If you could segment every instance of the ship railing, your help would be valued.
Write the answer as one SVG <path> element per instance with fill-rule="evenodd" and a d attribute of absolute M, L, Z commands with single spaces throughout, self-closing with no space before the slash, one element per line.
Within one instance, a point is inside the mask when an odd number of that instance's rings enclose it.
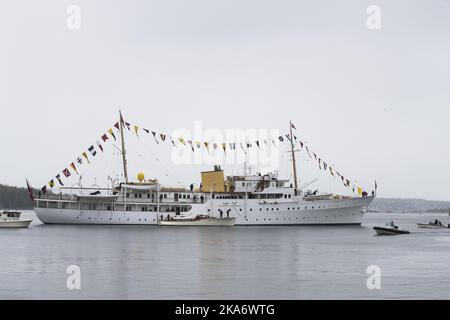
<path fill-rule="evenodd" d="M 76 195 L 72 194 L 46 194 L 44 195 L 40 195 L 36 197 L 36 200 L 59 200 L 76 201 L 77 199 Z"/>

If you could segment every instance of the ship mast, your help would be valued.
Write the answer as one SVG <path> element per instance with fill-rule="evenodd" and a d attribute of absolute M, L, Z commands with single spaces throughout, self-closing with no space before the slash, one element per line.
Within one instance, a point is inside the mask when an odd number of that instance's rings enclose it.
<path fill-rule="evenodd" d="M 293 125 L 291 120 L 290 122 L 290 139 L 292 156 L 293 168 L 294 181 L 294 185 L 295 189 L 294 188 L 295 194 L 296 195 L 297 195 L 298 185 L 297 173 L 296 162 L 294 146 L 293 135 Z"/>
<path fill-rule="evenodd" d="M 125 183 L 128 183 L 128 172 L 127 163 L 126 152 L 124 136 L 124 129 L 123 131 L 124 122 L 121 111 L 119 111 L 120 119 L 120 129 L 121 137 L 122 151 L 123 165 L 124 173 Z"/>

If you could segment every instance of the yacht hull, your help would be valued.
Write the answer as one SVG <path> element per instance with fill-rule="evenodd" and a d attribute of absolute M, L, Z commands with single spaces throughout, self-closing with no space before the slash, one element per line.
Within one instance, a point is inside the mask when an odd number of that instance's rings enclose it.
<path fill-rule="evenodd" d="M 272 225 L 361 225 L 366 211 L 373 197 L 334 200 L 314 201 L 302 201 L 262 203 L 242 200 L 230 201 L 217 200 L 193 206 L 189 214 L 201 214 L 219 217 L 219 212 L 228 214 L 222 217 L 236 218 L 235 225 L 261 226 Z M 162 215 L 166 217 L 169 213 L 127 211 L 74 210 L 51 208 L 35 208 L 36 215 L 44 224 L 74 224 L 121 225 L 158 225 L 158 217 Z M 171 211 L 170 216 L 175 216 Z"/>

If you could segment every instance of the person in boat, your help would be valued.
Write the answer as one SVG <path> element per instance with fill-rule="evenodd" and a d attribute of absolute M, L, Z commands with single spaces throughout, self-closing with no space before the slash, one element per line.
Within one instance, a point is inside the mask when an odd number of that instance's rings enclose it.
<path fill-rule="evenodd" d="M 394 228 L 398 228 L 397 227 L 394 222 L 395 221 L 391 221 L 389 225 Z"/>
<path fill-rule="evenodd" d="M 194 184 L 192 184 L 191 183 L 190 188 L 191 194 L 194 190 Z"/>

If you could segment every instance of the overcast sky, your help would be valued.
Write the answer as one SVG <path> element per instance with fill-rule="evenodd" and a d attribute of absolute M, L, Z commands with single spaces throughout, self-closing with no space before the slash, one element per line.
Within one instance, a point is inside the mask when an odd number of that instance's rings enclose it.
<path fill-rule="evenodd" d="M 449 0 L 395 1 L 317 1 L 257 0 L 77 1 L 17 1 L 7 0 L 0 3 L 0 86 L 1 136 L 0 183 L 23 186 L 27 177 L 40 188 L 90 146 L 117 121 L 119 106 L 129 122 L 169 134 L 179 129 L 193 130 L 194 121 L 201 121 L 204 129 L 277 129 L 285 133 L 290 119 L 296 124 L 298 135 L 307 141 L 314 150 L 367 190 L 372 190 L 375 178 L 379 185 L 379 197 L 417 197 L 442 200 L 450 200 L 450 4 Z M 151 137 L 137 138 L 128 133 L 131 176 L 141 171 L 168 184 L 199 182 L 199 171 L 211 168 L 206 165 L 177 165 L 172 162 L 170 146 L 156 144 Z M 120 173 L 120 160 L 111 143 L 104 154 L 97 156 L 91 165 L 80 168 L 86 185 L 104 183 L 107 176 Z M 304 152 L 299 154 L 299 171 L 301 182 L 319 178 L 317 185 L 326 191 L 345 192 L 340 182 L 318 170 Z M 67 7 L 73 4 L 81 8 L 81 30 L 70 30 L 67 26 Z M 368 30 L 366 8 L 376 4 L 381 10 L 381 30 Z M 280 148 L 281 175 L 288 178 L 291 174 L 286 150 Z M 226 166 L 229 174 L 242 171 L 241 166 Z M 74 184 L 77 178 L 71 176 L 67 183 Z"/>

